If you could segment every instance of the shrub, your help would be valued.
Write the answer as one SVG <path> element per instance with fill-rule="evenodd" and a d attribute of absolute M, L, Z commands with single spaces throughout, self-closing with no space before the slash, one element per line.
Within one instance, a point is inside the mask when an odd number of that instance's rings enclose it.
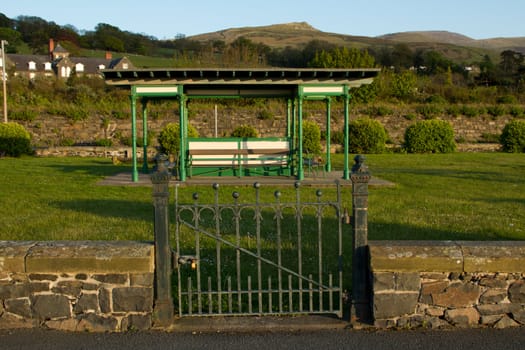
<path fill-rule="evenodd" d="M 516 118 L 520 118 L 524 116 L 525 116 L 525 108 L 515 105 L 513 105 L 509 107 L 509 114 L 514 117 Z"/>
<path fill-rule="evenodd" d="M 32 152 L 31 145 L 30 147 L 31 136 L 27 130 L 21 125 L 13 122 L 7 123 L 0 123 L 0 155 L 3 155 L 17 157 L 21 156 L 23 154 L 31 154 Z"/>
<path fill-rule="evenodd" d="M 504 115 L 506 111 L 504 107 L 500 105 L 495 105 L 487 107 L 487 111 L 491 116 L 496 117 Z"/>
<path fill-rule="evenodd" d="M 500 104 L 513 104 L 517 103 L 517 98 L 513 95 L 502 95 L 504 96 L 499 96 L 496 101 Z"/>
<path fill-rule="evenodd" d="M 503 151 L 508 152 L 515 152 L 513 153 L 521 152 L 525 152 L 525 121 L 519 120 L 513 120 L 506 124 L 504 128 L 500 137 L 500 142 L 502 146 Z"/>
<path fill-rule="evenodd" d="M 310 154 L 317 154 L 321 153 L 321 133 L 318 124 L 312 121 L 303 121 L 303 152 Z"/>
<path fill-rule="evenodd" d="M 385 144 L 388 138 L 388 135 L 383 125 L 379 122 L 375 120 L 366 118 L 361 118 L 351 121 L 349 124 L 349 141 L 348 139 L 349 152 L 354 153 L 383 153 L 385 150 Z"/>
<path fill-rule="evenodd" d="M 38 112 L 32 109 L 28 108 L 25 108 L 17 110 L 12 110 L 9 114 L 9 116 L 11 120 L 27 121 L 34 121 L 38 115 Z"/>
<path fill-rule="evenodd" d="M 420 114 L 426 119 L 430 119 L 443 113 L 443 109 L 440 105 L 434 104 L 423 104 L 416 107 L 416 112 Z"/>
<path fill-rule="evenodd" d="M 258 114 L 257 118 L 261 120 L 272 120 L 274 117 L 271 111 L 265 109 L 261 111 Z"/>
<path fill-rule="evenodd" d="M 160 146 L 160 152 L 168 154 L 176 155 L 180 149 L 180 127 L 178 123 L 169 123 L 162 129 L 158 137 L 158 142 Z M 188 137 L 198 137 L 198 133 L 196 129 L 192 125 L 188 125 Z"/>
<path fill-rule="evenodd" d="M 343 145 L 344 143 L 344 135 L 343 131 L 335 131 L 331 133 L 331 143 L 336 144 Z"/>
<path fill-rule="evenodd" d="M 477 107 L 468 105 L 463 105 L 461 109 L 461 113 L 467 117 L 471 118 L 479 116 L 481 114 L 479 109 Z"/>
<path fill-rule="evenodd" d="M 450 123 L 440 120 L 425 120 L 414 123 L 405 130 L 405 147 L 408 153 L 447 153 L 452 152 L 457 148 L 454 139 L 454 132 Z"/>
<path fill-rule="evenodd" d="M 257 131 L 253 126 L 249 125 L 241 125 L 234 129 L 231 134 L 232 137 L 247 138 L 254 138 L 258 137 L 258 135 Z"/>

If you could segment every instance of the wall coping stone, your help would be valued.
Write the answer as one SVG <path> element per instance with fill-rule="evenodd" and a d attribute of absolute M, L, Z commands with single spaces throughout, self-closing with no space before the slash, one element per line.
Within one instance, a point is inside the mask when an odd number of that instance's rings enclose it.
<path fill-rule="evenodd" d="M 103 273 L 120 273 L 124 271 L 134 273 L 154 272 L 154 244 L 150 242 L 121 241 L 0 241 L 0 271 L 26 273 L 69 273 L 80 272 Z"/>
<path fill-rule="evenodd" d="M 482 272 L 521 273 L 525 272 L 525 241 L 369 241 L 369 253 L 371 270 L 375 272 L 381 271 L 406 272 L 441 272 L 445 271 L 450 272 L 469 273 Z"/>

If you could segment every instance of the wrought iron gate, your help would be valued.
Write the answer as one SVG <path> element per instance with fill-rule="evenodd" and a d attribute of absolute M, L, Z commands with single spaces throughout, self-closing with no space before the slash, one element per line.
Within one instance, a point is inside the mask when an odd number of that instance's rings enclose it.
<path fill-rule="evenodd" d="M 193 203 L 180 204 L 178 186 L 175 191 L 175 253 L 174 263 L 176 279 L 175 308 L 179 316 L 250 315 L 319 314 L 335 314 L 342 318 L 344 301 L 347 297 L 343 287 L 343 223 L 346 210 L 342 210 L 341 187 L 337 180 L 332 187 L 323 191 L 310 188 L 302 190 L 298 181 L 292 189 L 275 190 L 272 198 L 263 200 L 270 189 L 256 183 L 246 196 L 234 191 L 231 196 L 216 184 L 202 193 L 193 193 Z M 324 199 L 331 196 L 332 200 Z"/>

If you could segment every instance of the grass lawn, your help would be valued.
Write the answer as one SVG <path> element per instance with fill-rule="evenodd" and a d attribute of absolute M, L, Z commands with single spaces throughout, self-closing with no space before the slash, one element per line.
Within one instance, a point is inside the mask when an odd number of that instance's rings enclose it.
<path fill-rule="evenodd" d="M 388 188 L 371 188 L 369 204 L 369 239 L 516 240 L 525 238 L 525 155 L 494 153 L 455 153 L 442 155 L 410 155 L 392 154 L 367 156 L 367 163 L 373 175 L 394 182 L 396 186 Z M 98 186 L 97 182 L 104 177 L 130 169 L 129 165 L 114 166 L 109 159 L 53 158 L 0 158 L 0 208 L 2 220 L 0 227 L 0 240 L 153 240 L 153 215 L 151 187 Z M 191 194 L 198 189 L 184 188 L 181 194 L 186 201 L 191 201 Z M 344 191 L 344 202 L 350 207 L 351 191 L 348 186 Z M 341 162 L 340 155 L 334 155 L 335 166 Z M 268 200 L 273 200 L 273 190 L 268 194 Z"/>

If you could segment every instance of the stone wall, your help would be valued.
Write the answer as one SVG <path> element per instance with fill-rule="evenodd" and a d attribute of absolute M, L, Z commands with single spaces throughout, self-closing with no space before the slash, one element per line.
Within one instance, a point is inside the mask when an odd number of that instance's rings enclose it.
<path fill-rule="evenodd" d="M 111 139 L 114 145 L 121 145 L 123 140 L 127 140 L 128 144 L 131 137 L 131 119 L 112 119 L 108 122 L 100 116 L 93 116 L 85 120 L 76 122 L 64 117 L 58 116 L 43 115 L 38 117 L 32 122 L 19 122 L 28 129 L 32 135 L 33 144 L 38 147 L 48 147 L 78 145 L 94 145 L 98 141 L 104 139 Z M 274 112 L 273 116 L 266 120 L 258 120 L 256 110 L 226 110 L 218 112 L 218 137 L 229 136 L 234 128 L 240 125 L 247 124 L 254 126 L 261 136 L 284 136 L 286 128 L 285 110 Z M 448 120 L 453 126 L 456 138 L 468 143 L 476 143 L 483 140 L 483 135 L 494 135 L 500 134 L 504 126 L 512 119 L 509 115 L 493 118 L 489 116 L 481 116 L 474 118 L 446 116 L 442 116 L 443 120 Z M 384 125 L 393 144 L 398 145 L 402 143 L 406 128 L 417 120 L 409 120 L 400 115 L 389 115 L 375 118 Z M 213 137 L 215 133 L 214 111 L 200 111 L 190 116 L 190 123 L 197 128 L 201 137 Z M 148 119 L 148 129 L 157 135 L 168 122 L 178 122 L 178 116 L 173 114 L 168 116 Z M 325 128 L 326 114 L 325 110 L 311 110 L 307 108 L 305 112 L 305 118 L 316 121 L 323 131 Z M 343 113 L 341 109 L 333 108 L 331 115 L 331 127 L 333 131 L 343 129 Z M 139 137 L 142 131 L 142 120 L 138 118 L 137 125 Z M 351 114 L 351 119 L 364 116 Z M 154 135 L 152 147 L 156 145 L 156 137 Z"/>
<path fill-rule="evenodd" d="M 151 329 L 152 325 L 154 270 L 154 245 L 150 243 L 127 242 L 77 241 L 58 242 L 0 241 L 0 328 L 22 328 L 41 327 L 53 329 L 73 331 L 118 331 Z"/>
<path fill-rule="evenodd" d="M 419 327 L 438 328 L 461 327 L 489 327 L 504 328 L 525 325 L 525 242 L 498 242 L 404 241 L 373 241 L 369 244 L 372 296 L 372 308 L 376 328 L 414 328 Z"/>

